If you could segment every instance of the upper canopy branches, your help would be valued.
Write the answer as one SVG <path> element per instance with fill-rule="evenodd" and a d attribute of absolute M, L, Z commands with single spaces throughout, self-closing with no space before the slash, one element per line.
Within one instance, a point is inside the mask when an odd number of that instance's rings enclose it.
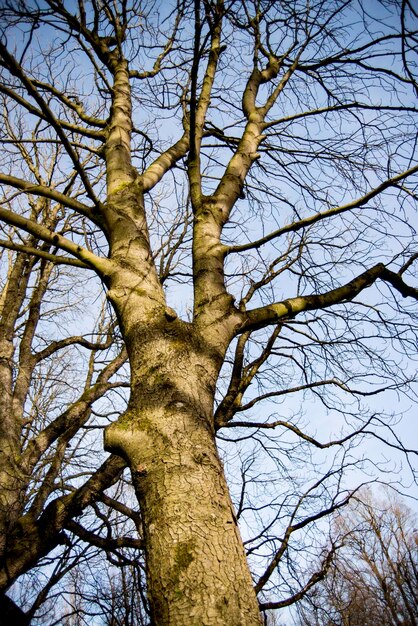
<path fill-rule="evenodd" d="M 64 234 L 46 232 L 14 204 L 2 209 L 2 220 L 49 241 L 106 277 L 116 269 L 102 260 L 110 241 L 110 252 L 133 249 L 120 241 L 141 239 L 145 254 L 129 262 L 132 271 L 145 272 L 146 258 L 162 255 L 167 245 L 174 246 L 170 272 L 166 267 L 163 280 L 187 280 L 193 273 L 196 312 L 224 294 L 239 297 L 246 284 L 258 284 L 250 291 L 258 307 L 280 273 L 295 295 L 324 292 L 354 278 L 381 262 L 386 265 L 397 258 L 407 260 L 415 250 L 414 232 L 404 215 L 413 202 L 417 168 L 414 164 L 416 116 L 414 42 L 417 36 L 416 15 L 408 2 L 377 5 L 366 12 L 363 2 L 336 3 L 322 0 L 308 7 L 298 1 L 282 4 L 235 1 L 227 6 L 220 0 L 143 6 L 140 2 L 117 2 L 36 0 L 32 2 L 4 3 L 0 46 L 5 127 L 3 161 L 0 177 L 8 201 L 12 190 L 50 199 L 84 225 Z M 385 214 L 394 223 L 386 230 L 390 243 L 379 259 L 373 251 L 379 238 L 377 215 Z M 299 255 L 281 272 L 277 262 L 291 235 Z M 224 274 L 224 257 L 234 251 L 240 260 L 228 260 L 242 277 L 238 288 Z M 52 174 L 48 177 L 43 166 L 44 154 L 58 144 L 61 150 Z M 193 234 L 183 218 L 189 196 L 195 215 Z M 112 200 L 118 193 L 117 214 L 127 225 L 118 231 Z M 162 203 L 170 206 L 168 221 L 153 218 L 164 213 Z M 72 183 L 67 189 L 62 172 L 71 170 Z M 337 266 L 330 242 L 340 250 Z M 280 300 L 277 293 L 267 297 L 270 303 Z M 292 286 L 292 274 L 299 276 L 297 285 Z"/>

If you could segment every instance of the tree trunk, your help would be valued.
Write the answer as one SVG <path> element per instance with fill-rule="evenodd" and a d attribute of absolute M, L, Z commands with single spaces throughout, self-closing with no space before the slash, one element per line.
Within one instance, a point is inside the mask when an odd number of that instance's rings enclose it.
<path fill-rule="evenodd" d="M 33 262 L 20 255 L 8 275 L 1 294 L 0 311 L 0 564 L 3 564 L 4 553 L 7 547 L 8 535 L 22 512 L 23 504 L 22 496 L 25 485 L 25 478 L 22 473 L 21 462 L 21 434 L 23 405 L 15 402 L 13 391 L 16 368 L 16 358 L 13 338 L 19 313 L 25 294 Z"/>
<path fill-rule="evenodd" d="M 261 623 L 258 606 L 221 463 L 216 450 L 213 427 L 213 399 L 220 358 L 189 324 L 177 319 L 147 326 L 127 336 L 132 368 L 132 396 L 128 410 L 118 421 L 107 429 L 105 441 L 107 449 L 123 455 L 130 465 L 134 484 L 144 520 L 144 537 L 146 553 L 148 589 L 153 621 L 156 626 L 254 626 Z"/>
<path fill-rule="evenodd" d="M 1 593 L 0 596 L 0 626 L 10 626 L 11 624 L 14 626 L 29 626 L 31 619 L 32 618 L 23 611 L 6 595 Z"/>

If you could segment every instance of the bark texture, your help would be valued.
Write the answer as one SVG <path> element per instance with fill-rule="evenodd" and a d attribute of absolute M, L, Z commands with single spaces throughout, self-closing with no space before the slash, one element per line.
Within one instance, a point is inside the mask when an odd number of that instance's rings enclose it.
<path fill-rule="evenodd" d="M 155 624 L 175 626 L 255 625 L 260 623 L 258 605 L 223 471 L 214 440 L 213 419 L 213 394 L 221 356 L 191 325 L 176 319 L 170 321 L 162 316 L 159 323 L 135 329 L 130 347 L 132 370 L 132 396 L 128 412 L 108 429 L 106 435 L 106 449 L 123 455 L 131 467 L 134 484 L 143 515 L 149 599 Z"/>

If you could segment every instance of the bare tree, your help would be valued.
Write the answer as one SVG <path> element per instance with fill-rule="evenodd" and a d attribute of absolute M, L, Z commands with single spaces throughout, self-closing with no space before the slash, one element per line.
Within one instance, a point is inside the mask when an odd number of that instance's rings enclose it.
<path fill-rule="evenodd" d="M 67 339 L 93 353 L 91 375 L 74 418 L 69 407 L 25 447 L 24 393 L 20 412 L 11 410 L 16 326 L 5 332 L 2 383 L 1 482 L 3 526 L 5 533 L 3 590 L 57 544 L 57 534 L 25 560 L 20 537 L 31 537 L 55 524 L 98 544 L 101 536 L 79 528 L 74 518 L 119 476 L 125 463 L 129 466 L 141 513 L 138 544 L 145 552 L 151 619 L 154 624 L 258 624 L 262 611 L 282 608 L 300 599 L 325 575 L 333 556 L 333 547 L 312 575 L 306 575 L 306 554 L 315 559 L 321 547 L 316 524 L 350 501 L 349 471 L 371 470 L 359 446 L 370 436 L 405 454 L 414 479 L 414 451 L 403 443 L 396 428 L 397 417 L 384 409 L 402 392 L 414 399 L 417 298 L 412 275 L 418 255 L 416 236 L 416 68 L 417 12 L 409 1 L 292 2 L 199 0 L 160 3 L 120 0 L 36 0 L 6 2 L 2 6 L 1 68 L 4 123 L 2 165 L 4 246 L 33 266 L 61 268 L 90 278 L 93 292 L 102 285 L 118 320 L 94 340 Z M 35 515 L 29 517 L 26 458 L 39 459 L 39 441 L 58 444 L 53 485 L 69 437 L 81 431 L 98 391 L 109 392 L 124 360 L 124 348 L 101 364 L 98 354 L 109 347 L 106 333 L 119 335 L 126 348 L 131 373 L 129 405 L 105 430 L 105 449 L 113 455 L 98 469 L 96 447 L 89 458 L 91 478 L 57 501 L 41 494 Z M 228 470 L 230 493 L 220 455 Z M 41 348 L 47 356 L 53 341 Z"/>
<path fill-rule="evenodd" d="M 45 599 L 46 593 L 79 559 L 78 536 L 97 545 L 104 525 L 93 509 L 103 505 L 98 498 L 106 498 L 104 491 L 121 477 L 125 464 L 116 457 L 105 460 L 97 435 L 112 418 L 115 408 L 116 394 L 127 386 L 127 373 L 117 376 L 127 359 L 125 349 L 115 333 L 115 323 L 108 315 L 108 311 L 93 303 L 100 293 L 91 292 L 91 281 L 82 281 L 74 272 L 74 264 L 55 263 L 54 249 L 30 235 L 22 239 L 13 228 L 3 228 L 2 269 L 0 308 L 2 392 L 0 401 L 4 442 L 1 452 L 2 489 L 1 494 L 2 588 L 6 588 L 21 574 L 41 564 L 43 557 L 51 569 L 50 551 L 61 546 L 61 559 L 50 577 L 31 585 L 32 594 L 23 616 L 6 596 L 1 601 L 4 623 L 15 621 L 27 623 Z M 62 211 L 45 199 L 29 200 L 28 205 L 32 218 L 42 224 L 65 230 L 70 228 Z M 51 175 L 59 157 L 55 149 L 47 162 L 44 154 L 35 146 L 31 154 L 20 145 L 22 162 L 40 178 L 40 162 Z M 108 521 L 106 550 L 139 544 L 113 532 Z M 88 320 L 84 318 L 80 334 L 67 334 L 89 299 L 91 306 Z M 88 532 L 79 518 L 83 511 L 90 513 L 86 520 L 95 532 Z M 123 499 L 114 500 L 116 507 L 123 508 Z M 126 506 L 123 513 L 134 517 L 134 513 Z M 99 401 L 102 420 L 96 418 Z M 26 254 L 27 249 L 37 250 L 36 255 Z M 68 177 L 65 181 L 69 187 L 75 182 Z M 125 403 L 118 399 L 119 410 Z"/>
<path fill-rule="evenodd" d="M 301 603 L 299 610 L 301 624 L 358 625 L 380 624 L 390 626 L 415 626 L 418 622 L 418 551 L 417 516 L 397 497 L 392 494 L 384 499 L 373 496 L 371 491 L 363 491 L 350 504 L 347 510 L 335 516 L 332 538 L 340 547 L 326 578 Z"/>
<path fill-rule="evenodd" d="M 99 615 L 103 624 L 107 626 L 144 626 L 150 622 L 144 609 L 144 605 L 138 591 L 142 586 L 141 575 L 134 563 L 121 568 L 111 567 L 100 572 L 98 568 L 93 573 L 94 575 L 78 583 L 78 587 L 66 600 L 68 604 L 59 619 L 59 624 L 76 613 L 82 624 L 89 624 L 93 615 L 97 622 Z M 76 607 L 81 599 L 84 607 Z"/>

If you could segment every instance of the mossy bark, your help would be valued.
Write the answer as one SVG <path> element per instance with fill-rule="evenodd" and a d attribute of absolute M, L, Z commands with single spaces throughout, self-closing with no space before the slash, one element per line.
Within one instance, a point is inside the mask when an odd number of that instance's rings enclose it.
<path fill-rule="evenodd" d="M 177 319 L 169 321 L 162 316 L 159 323 L 155 320 L 127 335 L 132 371 L 132 395 L 128 411 L 106 431 L 106 448 L 126 457 L 131 468 L 134 484 L 143 515 L 149 598 L 155 626 L 253 626 L 261 623 L 258 606 L 222 466 L 216 448 L 213 427 L 213 399 L 216 379 L 221 361 L 220 355 L 188 324 Z"/>

